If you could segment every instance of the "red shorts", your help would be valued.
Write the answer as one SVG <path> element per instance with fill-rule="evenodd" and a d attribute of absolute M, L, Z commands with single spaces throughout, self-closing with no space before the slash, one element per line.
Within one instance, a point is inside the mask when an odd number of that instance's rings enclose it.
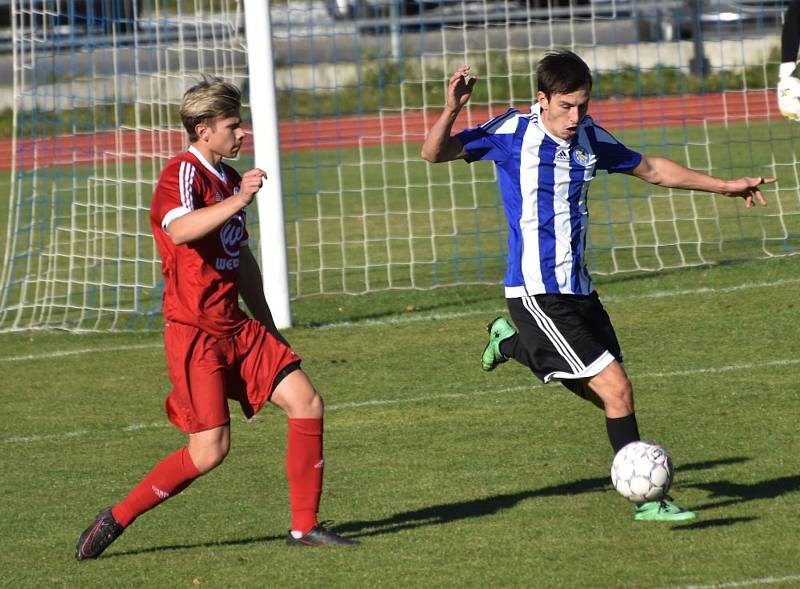
<path fill-rule="evenodd" d="M 183 432 L 194 433 L 214 428 L 230 422 L 228 398 L 239 402 L 246 417 L 250 418 L 258 412 L 269 399 L 276 376 L 286 367 L 300 362 L 300 358 L 281 342 L 268 333 L 263 324 L 251 319 L 238 334 L 223 338 L 213 336 L 197 328 L 172 322 L 166 322 L 164 336 L 168 372 L 173 387 L 165 402 L 165 407 L 169 420 Z"/>

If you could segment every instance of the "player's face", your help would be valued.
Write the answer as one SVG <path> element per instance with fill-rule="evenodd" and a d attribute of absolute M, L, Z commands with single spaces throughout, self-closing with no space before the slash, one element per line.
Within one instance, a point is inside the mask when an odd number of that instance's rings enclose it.
<path fill-rule="evenodd" d="M 205 145 L 208 150 L 220 158 L 232 158 L 237 156 L 241 148 L 244 139 L 245 133 L 241 126 L 241 119 L 238 117 L 220 117 L 212 120 L 205 128 L 201 130 L 200 139 Z"/>
<path fill-rule="evenodd" d="M 542 122 L 550 133 L 563 140 L 569 140 L 576 134 L 578 125 L 588 111 L 589 97 L 589 88 L 585 87 L 573 92 L 564 94 L 552 93 L 549 100 L 543 92 L 538 92 L 538 101 L 542 110 Z"/>

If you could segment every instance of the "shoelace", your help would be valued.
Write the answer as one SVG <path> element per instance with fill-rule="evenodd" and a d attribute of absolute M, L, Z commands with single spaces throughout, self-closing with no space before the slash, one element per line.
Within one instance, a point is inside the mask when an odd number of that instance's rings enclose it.
<path fill-rule="evenodd" d="M 328 531 L 332 531 L 331 528 L 334 524 L 334 520 L 324 520 L 319 522 L 318 522 L 315 528 L 324 530 Z"/>

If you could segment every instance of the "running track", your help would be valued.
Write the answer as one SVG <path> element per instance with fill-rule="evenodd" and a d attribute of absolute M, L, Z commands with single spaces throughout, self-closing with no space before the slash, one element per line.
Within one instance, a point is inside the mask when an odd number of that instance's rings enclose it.
<path fill-rule="evenodd" d="M 692 96 L 593 101 L 589 110 L 595 121 L 612 131 L 623 128 L 694 125 L 706 121 L 710 124 L 725 122 L 759 121 L 782 118 L 771 90 Z M 280 128 L 281 151 L 301 151 L 403 143 L 421 143 L 426 131 L 437 117 L 439 112 L 425 113 L 418 109 L 403 115 L 378 115 L 281 123 Z M 17 169 L 26 169 L 56 165 L 83 164 L 105 155 L 111 164 L 116 162 L 120 153 L 124 159 L 176 153 L 185 146 L 185 134 L 181 131 L 123 131 L 19 141 L 17 147 Z M 473 109 L 468 113 L 464 113 L 459 121 L 460 127 L 475 126 L 502 112 L 502 109 Z M 0 145 L 0 170 L 9 171 L 12 165 L 12 140 L 1 140 Z M 246 144 L 243 153 L 252 153 L 252 144 Z"/>

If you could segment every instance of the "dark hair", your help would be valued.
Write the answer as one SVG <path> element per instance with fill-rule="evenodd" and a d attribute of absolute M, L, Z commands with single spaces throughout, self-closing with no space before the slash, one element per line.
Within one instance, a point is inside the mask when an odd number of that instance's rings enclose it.
<path fill-rule="evenodd" d="M 568 94 L 585 87 L 592 88 L 592 74 L 587 64 L 576 54 L 568 50 L 548 51 L 539 62 L 536 70 L 538 91 L 543 92 L 548 99 L 555 93 L 560 94 Z"/>

